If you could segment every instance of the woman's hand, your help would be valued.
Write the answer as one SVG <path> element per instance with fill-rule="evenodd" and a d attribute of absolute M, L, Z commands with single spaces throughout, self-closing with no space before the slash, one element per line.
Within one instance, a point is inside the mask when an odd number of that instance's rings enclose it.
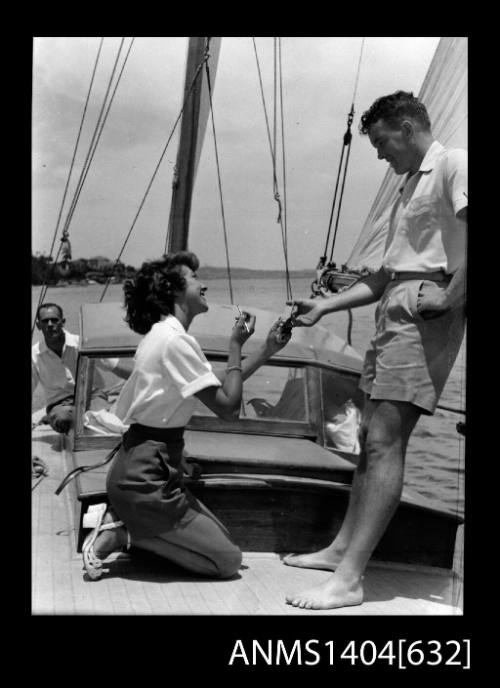
<path fill-rule="evenodd" d="M 292 312 L 291 316 L 294 326 L 302 326 L 309 327 L 318 322 L 323 315 L 323 312 L 319 301 L 315 299 L 304 299 L 300 300 L 286 301 L 287 305 L 292 305 Z"/>
<path fill-rule="evenodd" d="M 255 330 L 256 317 L 246 312 L 242 312 L 241 316 L 238 317 L 231 333 L 230 341 L 234 342 L 242 346 L 248 340 Z"/>
<path fill-rule="evenodd" d="M 278 318 L 278 320 L 273 324 L 268 333 L 265 344 L 266 355 L 269 357 L 284 347 L 290 340 L 292 332 L 291 331 L 291 327 L 288 321 L 283 320 L 282 318 Z"/>

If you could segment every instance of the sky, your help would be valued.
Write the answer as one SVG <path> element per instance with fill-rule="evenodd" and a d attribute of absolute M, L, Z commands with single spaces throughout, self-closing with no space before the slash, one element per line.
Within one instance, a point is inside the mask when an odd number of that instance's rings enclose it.
<path fill-rule="evenodd" d="M 402 89 L 418 94 L 440 37 L 364 37 L 318 37 L 281 37 L 288 244 L 288 263 L 291 270 L 314 269 L 324 249 L 347 117 L 353 100 L 360 53 L 363 48 L 356 93 L 352 143 L 338 232 L 333 258 L 339 264 L 346 261 L 365 221 L 388 166 L 378 159 L 367 137 L 358 134 L 359 117 L 380 96 Z M 73 259 L 102 255 L 114 260 L 118 256 L 181 108 L 187 47 L 186 37 L 136 37 L 69 229 Z M 223 37 L 214 85 L 213 108 L 230 261 L 232 267 L 283 269 L 285 264 L 277 204 L 274 198 L 272 166 L 252 37 Z M 100 37 L 39 37 L 34 39 L 32 117 L 32 253 L 50 254 Z M 190 223 L 189 248 L 197 254 L 202 265 L 226 266 L 226 259 L 213 134 L 209 122 L 196 179 Z M 164 251 L 177 143 L 175 134 L 121 257 L 123 262 L 137 267 L 145 260 L 159 257 Z M 65 220 L 87 152 L 120 41 L 118 37 L 105 37 L 62 215 Z M 273 37 L 256 37 L 268 116 L 273 119 Z M 282 177 L 279 173 L 280 198 L 284 200 Z"/>

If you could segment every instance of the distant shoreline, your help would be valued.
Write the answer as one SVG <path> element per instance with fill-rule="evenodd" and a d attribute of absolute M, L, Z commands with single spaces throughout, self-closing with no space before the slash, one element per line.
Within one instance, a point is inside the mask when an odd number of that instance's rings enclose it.
<path fill-rule="evenodd" d="M 281 270 L 264 270 L 236 267 L 238 268 L 231 268 L 231 279 L 285 279 L 285 271 Z M 207 266 L 201 266 L 198 271 L 199 274 L 202 279 L 227 279 L 228 275 L 227 269 L 223 267 Z M 309 278 L 314 279 L 316 275 L 315 270 L 307 269 L 302 270 L 293 270 L 288 272 L 291 279 L 300 279 Z M 80 280 L 61 280 L 60 283 L 51 285 L 51 288 L 55 287 L 78 286 L 86 286 L 87 283 L 91 284 L 96 282 L 94 281 L 88 282 L 84 279 Z M 33 287 L 38 287 L 43 285 L 32 284 Z"/>

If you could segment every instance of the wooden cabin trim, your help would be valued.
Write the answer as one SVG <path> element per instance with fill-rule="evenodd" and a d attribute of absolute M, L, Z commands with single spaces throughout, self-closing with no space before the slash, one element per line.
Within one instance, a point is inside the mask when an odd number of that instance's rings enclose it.
<path fill-rule="evenodd" d="M 318 435 L 318 429 L 314 424 L 305 422 L 290 420 L 281 420 L 250 419 L 242 417 L 234 421 L 228 421 L 217 417 L 209 416 L 200 416 L 194 415 L 185 428 L 189 430 L 198 430 L 214 432 L 251 434 L 316 439 Z"/>
<path fill-rule="evenodd" d="M 88 392 L 87 392 L 90 368 L 90 358 L 79 354 L 78 358 L 77 369 L 75 395 L 75 412 L 74 435 L 75 442 L 84 432 L 83 415 L 88 397 Z"/>
<path fill-rule="evenodd" d="M 267 360 L 265 365 L 271 365 L 281 367 L 313 367 L 328 370 L 359 377 L 362 369 L 362 365 L 357 365 L 351 366 L 344 363 L 331 362 L 320 361 L 316 359 L 306 359 L 298 356 L 280 355 L 276 355 Z M 126 347 L 108 347 L 90 348 L 81 346 L 79 356 L 84 356 L 92 358 L 131 357 L 135 356 L 136 348 Z M 208 360 L 221 361 L 225 361 L 228 357 L 228 352 L 201 347 Z M 241 359 L 244 360 L 246 356 L 244 354 Z"/>

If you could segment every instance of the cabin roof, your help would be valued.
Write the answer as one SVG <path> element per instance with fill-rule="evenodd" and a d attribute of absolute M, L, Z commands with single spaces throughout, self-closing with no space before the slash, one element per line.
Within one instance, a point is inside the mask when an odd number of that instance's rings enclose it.
<path fill-rule="evenodd" d="M 129 353 L 135 350 L 142 337 L 130 329 L 125 321 L 125 312 L 122 304 L 113 302 L 92 304 L 83 304 L 81 308 L 80 332 L 81 336 L 81 352 L 86 354 L 106 352 L 105 350 Z M 323 366 L 340 368 L 352 372 L 361 372 L 362 359 L 359 353 L 329 329 L 317 325 L 311 328 L 294 328 L 291 341 L 273 358 L 277 360 L 294 360 L 304 363 L 315 363 Z M 189 333 L 196 337 L 205 352 L 227 354 L 228 341 L 237 311 L 234 306 L 222 304 L 212 304 L 208 312 L 197 316 L 192 322 Z M 278 313 L 243 305 L 239 307 L 256 315 L 256 331 L 244 346 L 244 353 L 250 354 L 264 342 L 270 327 L 278 318 Z"/>

